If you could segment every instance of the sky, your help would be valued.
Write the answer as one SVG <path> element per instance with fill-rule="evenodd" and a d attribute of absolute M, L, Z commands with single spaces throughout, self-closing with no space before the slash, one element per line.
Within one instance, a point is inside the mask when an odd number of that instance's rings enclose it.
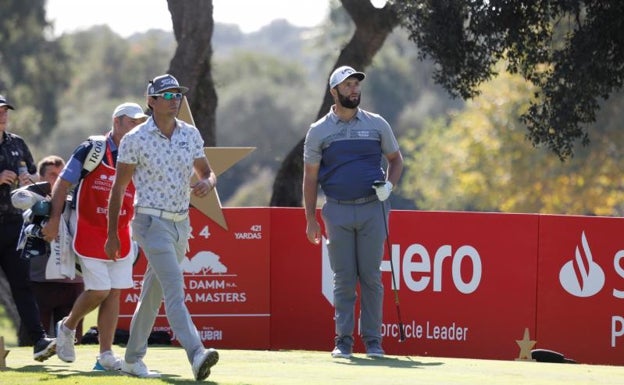
<path fill-rule="evenodd" d="M 123 37 L 127 37 L 136 32 L 142 32 L 154 28 L 172 31 L 171 19 L 166 0 L 47 0 L 46 5 L 47 19 L 53 23 L 56 35 L 88 28 L 94 25 L 107 24 L 114 31 Z M 237 24 L 243 32 L 247 33 L 256 31 L 276 19 L 285 19 L 294 25 L 304 27 L 317 26 L 327 15 L 330 0 L 213 0 L 213 17 L 215 22 L 233 24 Z"/>

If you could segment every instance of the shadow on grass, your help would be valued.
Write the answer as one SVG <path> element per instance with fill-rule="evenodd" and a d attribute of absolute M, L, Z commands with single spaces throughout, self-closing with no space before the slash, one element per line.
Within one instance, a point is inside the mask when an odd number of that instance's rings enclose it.
<path fill-rule="evenodd" d="M 103 377 L 136 379 L 139 380 L 147 380 L 113 371 L 99 371 L 95 370 L 89 371 L 85 371 L 68 368 L 65 364 L 48 364 L 45 368 L 46 375 L 55 376 L 56 378 L 69 381 L 71 379 L 74 383 L 79 382 L 80 377 L 92 378 Z M 179 385 L 185 385 L 198 384 L 194 379 L 173 374 L 162 373 L 162 377 L 158 378 L 158 380 L 168 383 Z M 43 371 L 41 365 L 28 365 L 18 368 L 10 369 L 15 372 L 26 373 L 39 373 Z M 212 385 L 218 385 L 218 382 L 214 382 L 207 379 L 201 384 Z"/>
<path fill-rule="evenodd" d="M 122 374 L 110 371 L 95 371 L 97 370 L 87 371 L 72 369 L 66 365 L 68 364 L 60 363 L 58 364 L 45 364 L 45 373 L 48 375 L 53 375 L 61 379 L 79 376 L 91 377 L 110 376 L 118 376 Z M 37 373 L 42 372 L 42 365 L 27 365 L 22 367 L 11 369 L 15 372 L 28 373 Z"/>
<path fill-rule="evenodd" d="M 410 368 L 430 366 L 436 366 L 443 365 L 443 362 L 429 362 L 425 363 L 413 360 L 409 357 L 401 358 L 392 357 L 376 358 L 362 358 L 353 356 L 349 359 L 334 359 L 334 363 L 345 365 L 372 366 L 381 366 L 395 368 Z"/>

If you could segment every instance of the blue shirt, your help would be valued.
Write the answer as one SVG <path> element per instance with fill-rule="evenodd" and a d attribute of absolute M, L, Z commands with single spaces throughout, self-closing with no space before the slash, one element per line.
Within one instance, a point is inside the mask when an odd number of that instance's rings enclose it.
<path fill-rule="evenodd" d="M 389 154 L 399 150 L 398 143 L 387 121 L 379 115 L 358 108 L 356 115 L 348 122 L 341 121 L 331 108 L 329 113 L 310 126 L 304 144 L 304 163 L 313 164 L 319 164 L 319 172 L 318 179 L 322 189 L 326 196 L 339 200 L 351 200 L 369 196 L 375 193 L 372 187 L 374 181 L 386 179 L 382 165 L 382 158 L 384 154 Z"/>
<path fill-rule="evenodd" d="M 83 173 L 83 166 L 86 158 L 93 146 L 93 142 L 90 140 L 86 140 L 77 147 L 66 164 L 59 177 L 73 184 L 77 184 L 87 173 Z M 106 146 L 111 149 L 111 154 L 113 159 L 113 163 L 116 163 L 117 151 L 117 147 L 112 139 L 111 135 L 107 135 Z M 109 162 L 105 155 L 102 160 L 103 163 L 108 164 Z M 115 167 L 115 164 L 110 165 Z"/>

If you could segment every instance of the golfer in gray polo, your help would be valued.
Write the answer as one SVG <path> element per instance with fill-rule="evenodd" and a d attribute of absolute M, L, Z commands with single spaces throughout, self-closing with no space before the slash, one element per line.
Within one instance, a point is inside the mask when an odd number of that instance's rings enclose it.
<path fill-rule="evenodd" d="M 398 182 L 402 172 L 403 162 L 398 144 L 389 124 L 381 116 L 359 108 L 361 92 L 360 83 L 366 75 L 347 66 L 336 68 L 329 78 L 330 92 L 335 103 L 326 115 L 310 126 L 304 145 L 304 167 L 303 190 L 306 221 L 306 234 L 310 242 L 318 244 L 321 238 L 320 226 L 316 218 L 317 191 L 319 183 L 326 197 L 322 212 L 331 267 L 334 273 L 335 347 L 331 353 L 333 358 L 351 358 L 353 350 L 355 317 L 356 288 L 359 282 L 361 294 L 360 332 L 368 357 L 383 357 L 381 329 L 383 302 L 383 287 L 380 268 L 386 235 L 385 222 L 390 209 L 388 198 L 394 185 Z M 387 169 L 383 169 L 383 157 L 387 162 Z"/>

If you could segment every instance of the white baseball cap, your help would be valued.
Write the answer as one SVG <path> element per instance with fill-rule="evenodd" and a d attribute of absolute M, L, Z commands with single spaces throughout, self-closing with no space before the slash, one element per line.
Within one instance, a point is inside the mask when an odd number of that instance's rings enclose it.
<path fill-rule="evenodd" d="M 353 76 L 357 78 L 361 81 L 366 77 L 365 73 L 356 71 L 350 66 L 342 66 L 335 69 L 332 73 L 329 79 L 329 84 L 330 88 L 333 88 L 342 82 L 349 77 Z"/>
<path fill-rule="evenodd" d="M 114 111 L 112 115 L 112 119 L 125 115 L 133 119 L 146 118 L 149 117 L 144 114 L 143 110 L 137 103 L 131 103 L 127 102 L 129 103 L 124 103 L 117 106 Z"/>

